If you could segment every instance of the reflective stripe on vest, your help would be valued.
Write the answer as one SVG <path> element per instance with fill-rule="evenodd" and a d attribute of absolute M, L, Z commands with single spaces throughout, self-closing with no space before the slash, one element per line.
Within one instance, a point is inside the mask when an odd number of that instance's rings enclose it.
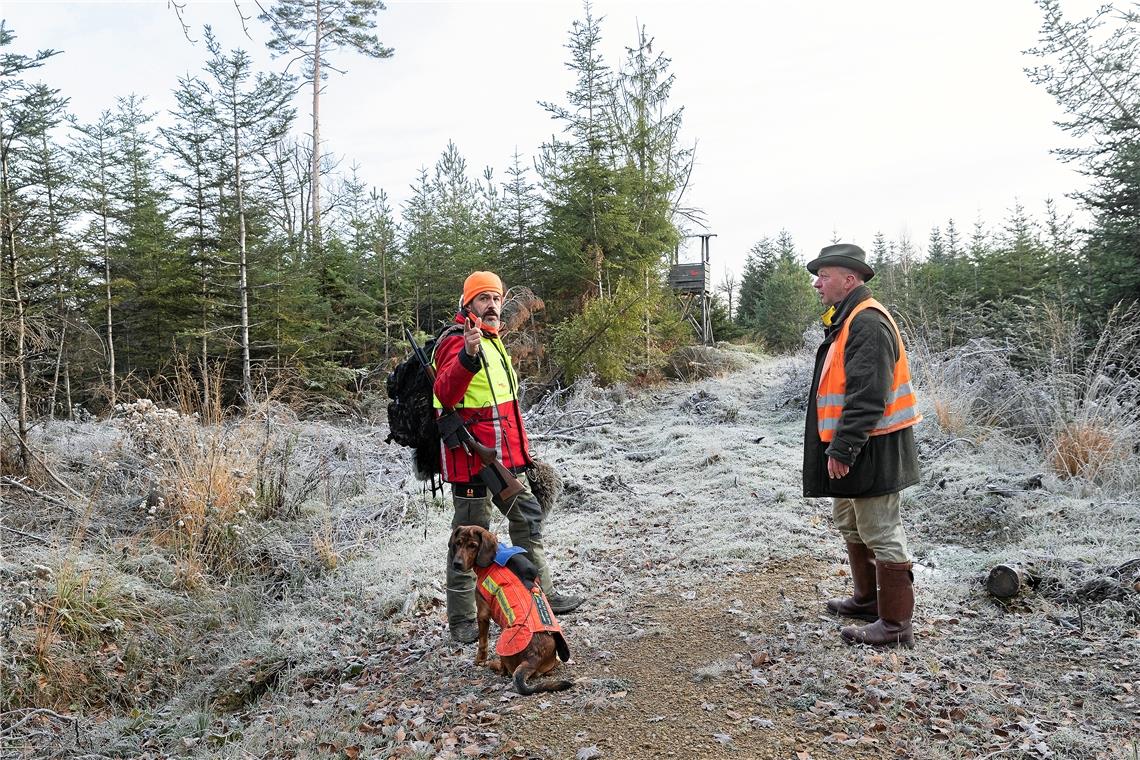
<path fill-rule="evenodd" d="M 816 398 L 817 412 L 817 428 L 821 441 L 832 442 L 841 417 L 845 399 L 846 380 L 844 362 L 844 352 L 850 326 L 856 315 L 866 308 L 873 308 L 885 315 L 894 332 L 899 350 L 899 357 L 895 364 L 891 386 L 883 414 L 869 434 L 873 436 L 887 434 L 915 424 L 922 419 L 917 412 L 906 350 L 896 323 L 883 305 L 871 297 L 856 305 L 841 326 L 825 357 Z"/>
<path fill-rule="evenodd" d="M 502 630 L 496 645 L 496 653 L 502 656 L 510 656 L 525 650 L 535 632 L 547 632 L 561 634 L 561 628 L 540 586 L 536 583 L 533 590 L 528 590 L 519 578 L 510 569 L 492 562 L 488 567 L 476 567 L 477 591 L 488 604 L 492 617 Z"/>

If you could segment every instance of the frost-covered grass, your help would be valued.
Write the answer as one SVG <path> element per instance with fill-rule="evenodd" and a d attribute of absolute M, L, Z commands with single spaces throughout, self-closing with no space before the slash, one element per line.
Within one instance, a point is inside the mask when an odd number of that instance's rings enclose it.
<path fill-rule="evenodd" d="M 449 502 L 424 496 L 404 451 L 383 444 L 383 426 L 300 421 L 277 415 L 247 420 L 246 448 L 229 446 L 241 426 L 203 432 L 194 445 L 209 453 L 211 440 L 228 441 L 218 451 L 255 493 L 233 502 L 248 512 L 237 567 L 204 565 L 202 584 L 188 585 L 179 569 L 179 547 L 154 528 L 147 502 L 154 484 L 178 486 L 121 424 L 52 422 L 39 430 L 37 445 L 90 503 L 55 511 L 29 497 L 6 507 L 5 524 L 47 538 L 51 546 L 5 534 L 6 581 L 25 582 L 25 608 L 44 611 L 62 567 L 87 568 L 86 584 L 111 601 L 88 616 L 82 636 L 58 629 L 59 652 L 98 685 L 119 679 L 120 702 L 98 705 L 81 724 L 85 746 L 131 755 L 163 751 L 203 757 L 280 756 L 318 746 L 359 746 L 380 756 L 394 745 L 395 724 L 363 736 L 357 731 L 390 676 L 457 698 L 442 676 L 479 687 L 497 681 L 469 669 L 470 653 L 448 646 L 443 613 L 443 565 L 450 522 Z M 635 601 L 661 593 L 697 601 L 711 586 L 724 589 L 772 564 L 810 559 L 836 572 L 788 575 L 789 588 L 814 588 L 820 599 L 847 591 L 842 542 L 830 524 L 830 503 L 801 497 L 803 411 L 814 346 L 790 358 L 757 358 L 727 375 L 637 389 L 580 384 L 527 415 L 539 457 L 558 468 L 565 489 L 547 523 L 546 542 L 557 588 L 590 598 L 581 611 L 564 620 L 573 650 L 603 659 L 618 643 L 654 635 L 651 623 L 629 613 Z M 1139 553 L 1136 492 L 1080 475 L 1063 476 L 1048 467 L 1046 450 L 1017 441 L 1010 429 L 940 414 L 935 404 L 944 397 L 971 411 L 967 390 L 942 386 L 938 395 L 920 386 L 922 483 L 904 494 L 904 519 L 916 560 L 918 640 L 928 639 L 923 668 L 945 668 L 971 636 L 1008 637 L 1016 630 L 1041 633 L 1046 643 L 1078 612 L 1061 600 L 1039 594 L 1011 612 L 985 597 L 980 580 L 994 563 L 1032 560 L 1063 582 L 1086 580 L 1081 567 L 1124 562 Z M 1089 635 L 1106 636 L 1135 625 L 1135 605 L 1126 600 L 1087 605 L 1078 614 Z M 5 679 L 25 685 L 34 672 L 11 670 L 35 639 L 34 615 L 15 615 L 6 627 Z M 936 629 L 936 619 L 962 616 L 971 610 L 969 637 Z M 1078 732 L 1057 731 L 1050 740 L 1054 752 L 1087 746 Z M 731 670 L 716 654 L 692 677 L 715 681 Z M 834 653 L 797 643 L 823 673 Z M 6 708 L 33 706 L 33 689 L 18 695 Z M 506 522 L 494 513 L 491 527 L 506 535 Z M 1044 646 L 1027 648 L 1028 657 L 1048 657 Z M 597 684 L 572 698 L 590 700 Z"/>

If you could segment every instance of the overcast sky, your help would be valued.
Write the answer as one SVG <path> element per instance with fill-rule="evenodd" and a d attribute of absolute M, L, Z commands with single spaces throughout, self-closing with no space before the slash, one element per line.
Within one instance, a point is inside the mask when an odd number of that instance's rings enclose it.
<path fill-rule="evenodd" d="M 977 219 L 999 226 L 1016 200 L 1038 217 L 1050 196 L 1069 212 L 1076 206 L 1064 196 L 1085 184 L 1081 175 L 1049 153 L 1071 141 L 1053 122 L 1062 115 L 1048 94 L 1030 83 L 1023 70 L 1037 62 L 1022 52 L 1036 44 L 1041 14 L 1030 0 L 822 2 L 753 2 L 596 0 L 608 64 L 617 65 L 641 23 L 673 62 L 675 105 L 684 106 L 684 137 L 698 146 L 689 201 L 707 214 L 715 279 L 728 269 L 739 273 L 748 249 L 758 239 L 788 228 L 806 259 L 835 236 L 869 247 L 877 230 L 894 239 L 904 234 L 924 248 L 931 227 L 952 217 L 965 235 Z M 583 16 L 582 3 L 557 0 L 435 2 L 390 0 L 379 18 L 380 39 L 397 50 L 393 59 L 374 60 L 343 53 L 334 61 L 349 72 L 331 79 L 322 104 L 322 137 L 328 149 L 360 165 L 364 180 L 387 191 L 398 210 L 421 166 L 432 167 L 450 138 L 456 142 L 475 176 L 487 165 L 502 179 L 515 149 L 529 159 L 556 127 L 536 101 L 562 101 L 572 82 L 565 46 L 572 21 Z M 115 96 L 143 94 L 154 111 L 167 111 L 178 75 L 199 72 L 206 56 L 200 26 L 211 23 L 225 48 L 243 47 L 269 67 L 281 67 L 264 52 L 265 28 L 254 19 L 245 38 L 232 0 L 188 0 L 184 15 L 198 44 L 189 43 L 166 0 L 131 2 L 3 0 L 3 18 L 19 38 L 9 50 L 24 52 L 49 47 L 65 51 L 39 70 L 39 77 L 71 98 L 72 112 L 87 122 L 114 105 Z M 1067 0 L 1065 13 L 1089 10 L 1088 0 Z M 308 107 L 302 97 L 299 127 L 307 131 Z M 256 5 L 242 1 L 245 14 L 256 17 Z"/>

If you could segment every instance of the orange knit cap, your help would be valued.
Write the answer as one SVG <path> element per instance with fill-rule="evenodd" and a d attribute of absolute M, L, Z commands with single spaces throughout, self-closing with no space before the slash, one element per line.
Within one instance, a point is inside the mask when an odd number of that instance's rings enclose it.
<path fill-rule="evenodd" d="M 467 277 L 464 283 L 462 299 L 462 305 L 467 305 L 477 296 L 483 292 L 494 291 L 503 297 L 504 291 L 502 281 L 495 273 L 487 271 L 476 271 Z"/>

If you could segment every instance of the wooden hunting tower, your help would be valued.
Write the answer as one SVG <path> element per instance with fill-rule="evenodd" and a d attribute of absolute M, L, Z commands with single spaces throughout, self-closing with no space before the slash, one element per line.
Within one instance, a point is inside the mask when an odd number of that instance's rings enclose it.
<path fill-rule="evenodd" d="M 684 306 L 683 317 L 689 320 L 703 344 L 710 345 L 714 342 L 711 323 L 711 293 L 709 239 L 717 235 L 710 233 L 683 236 L 687 238 L 696 237 L 701 239 L 701 258 L 700 262 L 678 263 L 678 248 L 674 252 L 668 276 L 668 283 Z"/>

